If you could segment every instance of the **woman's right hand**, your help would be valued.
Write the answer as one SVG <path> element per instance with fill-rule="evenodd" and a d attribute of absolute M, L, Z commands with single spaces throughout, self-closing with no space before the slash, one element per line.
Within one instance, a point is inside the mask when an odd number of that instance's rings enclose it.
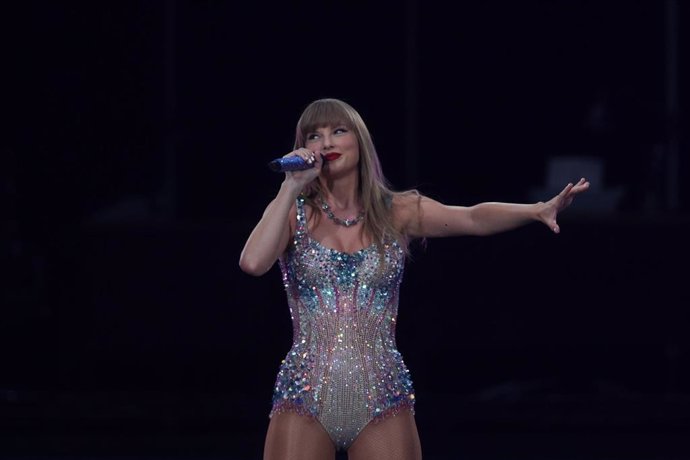
<path fill-rule="evenodd" d="M 294 220 L 294 213 L 291 219 L 291 211 L 295 205 L 295 200 L 302 191 L 304 187 L 318 177 L 323 163 L 321 154 L 304 148 L 300 148 L 288 153 L 285 157 L 299 156 L 307 162 L 315 165 L 313 168 L 299 171 L 286 171 L 284 180 L 276 197 L 267 207 L 261 219 L 250 235 L 240 256 L 240 266 L 246 273 L 256 276 L 262 275 L 268 271 L 287 247 L 292 233 L 290 222 Z"/>
<path fill-rule="evenodd" d="M 309 169 L 296 171 L 285 171 L 285 182 L 290 184 L 301 192 L 304 187 L 318 177 L 321 171 L 323 164 L 323 159 L 320 152 L 314 152 L 305 148 L 299 148 L 289 153 L 282 158 L 285 158 L 295 156 L 299 156 L 305 161 L 310 164 L 314 164 L 314 167 Z"/>

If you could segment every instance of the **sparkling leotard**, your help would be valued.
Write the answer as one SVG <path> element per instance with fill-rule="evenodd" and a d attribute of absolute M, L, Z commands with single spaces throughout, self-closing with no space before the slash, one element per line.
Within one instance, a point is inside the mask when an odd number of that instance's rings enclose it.
<path fill-rule="evenodd" d="M 293 345 L 281 364 L 274 389 L 272 415 L 287 410 L 314 417 L 322 424 L 338 449 L 347 449 L 362 429 L 372 420 L 378 420 L 403 408 L 413 411 L 414 393 L 409 373 L 396 347 L 395 334 L 399 288 L 403 273 L 404 252 L 397 242 L 386 243 L 384 268 L 380 269 L 380 256 L 375 244 L 351 254 L 325 247 L 308 235 L 304 205 L 304 198 L 300 196 L 297 201 L 297 225 L 294 240 L 279 261 L 293 324 Z"/>

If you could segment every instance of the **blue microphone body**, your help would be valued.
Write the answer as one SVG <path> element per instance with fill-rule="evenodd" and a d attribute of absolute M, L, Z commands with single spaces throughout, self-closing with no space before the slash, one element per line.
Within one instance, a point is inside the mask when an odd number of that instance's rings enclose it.
<path fill-rule="evenodd" d="M 272 171 L 277 172 L 296 171 L 309 169 L 314 167 L 313 163 L 308 163 L 302 158 L 298 156 L 290 156 L 292 157 L 279 158 L 272 161 L 267 164 Z"/>

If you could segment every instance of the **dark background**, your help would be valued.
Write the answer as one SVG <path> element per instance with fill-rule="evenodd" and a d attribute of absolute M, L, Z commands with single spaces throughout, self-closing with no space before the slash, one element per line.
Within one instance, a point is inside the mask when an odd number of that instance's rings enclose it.
<path fill-rule="evenodd" d="M 290 320 L 277 267 L 260 279 L 243 274 L 236 265 L 245 240 L 282 180 L 265 163 L 290 151 L 298 115 L 312 99 L 336 96 L 358 109 L 373 135 L 386 175 L 396 189 L 414 188 L 446 203 L 470 205 L 483 200 L 528 202 L 552 197 L 550 165 L 564 158 L 574 159 L 566 180 L 578 180 L 592 160 L 601 169 L 590 191 L 560 216 L 560 236 L 537 224 L 492 237 L 433 240 L 414 246 L 403 287 L 397 339 L 417 389 L 417 421 L 426 458 L 690 459 L 690 322 L 687 268 L 690 221 L 688 187 L 688 3 L 684 1 L 298 2 L 167 1 L 17 2 L 1 7 L 3 129 L 0 147 L 3 213 L 0 342 L 0 456 L 124 456 L 260 458 L 275 373 L 291 342 Z"/>

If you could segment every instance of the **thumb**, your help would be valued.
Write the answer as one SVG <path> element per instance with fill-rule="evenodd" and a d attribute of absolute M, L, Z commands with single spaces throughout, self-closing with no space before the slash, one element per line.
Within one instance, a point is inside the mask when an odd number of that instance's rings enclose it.
<path fill-rule="evenodd" d="M 560 228 L 556 221 L 554 219 L 549 225 L 553 232 L 557 234 L 560 233 Z"/>

